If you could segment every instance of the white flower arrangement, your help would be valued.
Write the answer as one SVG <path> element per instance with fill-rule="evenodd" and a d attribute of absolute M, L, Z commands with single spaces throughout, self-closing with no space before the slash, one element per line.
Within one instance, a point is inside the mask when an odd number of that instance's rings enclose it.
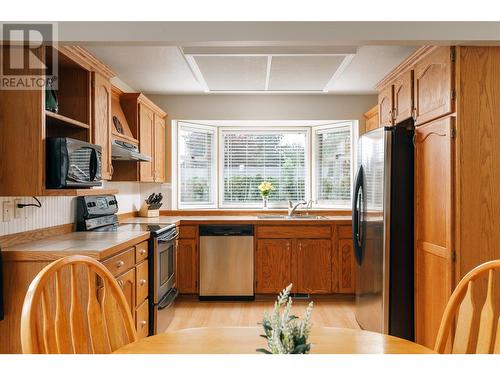
<path fill-rule="evenodd" d="M 267 339 L 269 350 L 265 349 L 257 349 L 258 352 L 269 354 L 307 354 L 310 350 L 311 344 L 307 342 L 312 325 L 311 318 L 313 307 L 313 302 L 311 301 L 306 309 L 304 318 L 301 320 L 296 316 L 292 314 L 292 300 L 290 296 L 290 292 L 292 288 L 292 284 L 290 284 L 280 293 L 275 304 L 271 316 L 267 311 L 264 315 L 262 323 L 265 334 L 261 336 Z"/>
<path fill-rule="evenodd" d="M 262 197 L 268 197 L 271 191 L 277 190 L 276 189 L 272 184 L 272 183 L 268 181 L 263 181 L 258 187 L 259 190 Z"/>

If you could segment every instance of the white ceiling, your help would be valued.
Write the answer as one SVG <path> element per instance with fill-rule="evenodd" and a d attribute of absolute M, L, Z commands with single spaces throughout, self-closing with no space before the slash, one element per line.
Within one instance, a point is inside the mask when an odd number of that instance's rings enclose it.
<path fill-rule="evenodd" d="M 164 46 L 101 46 L 85 46 L 88 50 L 112 68 L 121 80 L 136 90 L 147 93 L 164 94 L 199 94 L 209 91 L 235 91 L 262 90 L 267 85 L 269 90 L 302 92 L 307 91 L 325 92 L 331 94 L 364 94 L 375 93 L 375 84 L 406 57 L 418 47 L 412 46 L 364 46 L 358 47 L 355 55 L 343 64 L 344 56 L 315 56 L 314 48 L 309 47 L 308 56 L 272 56 L 273 63 L 269 64 L 268 56 L 195 56 L 196 64 L 189 64 L 180 47 Z M 324 47 L 317 47 L 317 53 L 324 55 Z"/>

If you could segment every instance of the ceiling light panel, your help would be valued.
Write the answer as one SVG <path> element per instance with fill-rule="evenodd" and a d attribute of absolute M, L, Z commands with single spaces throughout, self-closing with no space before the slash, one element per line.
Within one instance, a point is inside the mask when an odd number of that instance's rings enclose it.
<path fill-rule="evenodd" d="M 275 91 L 323 91 L 325 87 L 345 59 L 345 56 L 273 56 L 270 70 L 270 74 L 268 90 Z"/>
<path fill-rule="evenodd" d="M 210 91 L 265 91 L 268 60 L 267 56 L 222 56 L 211 55 L 209 56 L 193 56 L 200 72 L 207 86 Z"/>

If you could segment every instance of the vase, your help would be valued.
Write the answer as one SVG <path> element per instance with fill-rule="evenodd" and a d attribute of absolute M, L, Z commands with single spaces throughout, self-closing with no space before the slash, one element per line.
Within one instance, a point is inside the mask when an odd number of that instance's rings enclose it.
<path fill-rule="evenodd" d="M 268 197 L 266 196 L 262 196 L 263 204 L 263 209 L 268 209 Z"/>

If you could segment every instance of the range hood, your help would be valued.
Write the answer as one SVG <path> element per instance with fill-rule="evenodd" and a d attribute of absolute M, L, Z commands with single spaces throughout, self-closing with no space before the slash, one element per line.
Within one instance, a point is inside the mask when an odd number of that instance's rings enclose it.
<path fill-rule="evenodd" d="M 132 161 L 152 161 L 150 156 L 139 153 L 139 149 L 134 145 L 130 143 L 123 141 L 114 139 L 112 142 L 112 148 L 111 152 L 113 160 Z"/>

